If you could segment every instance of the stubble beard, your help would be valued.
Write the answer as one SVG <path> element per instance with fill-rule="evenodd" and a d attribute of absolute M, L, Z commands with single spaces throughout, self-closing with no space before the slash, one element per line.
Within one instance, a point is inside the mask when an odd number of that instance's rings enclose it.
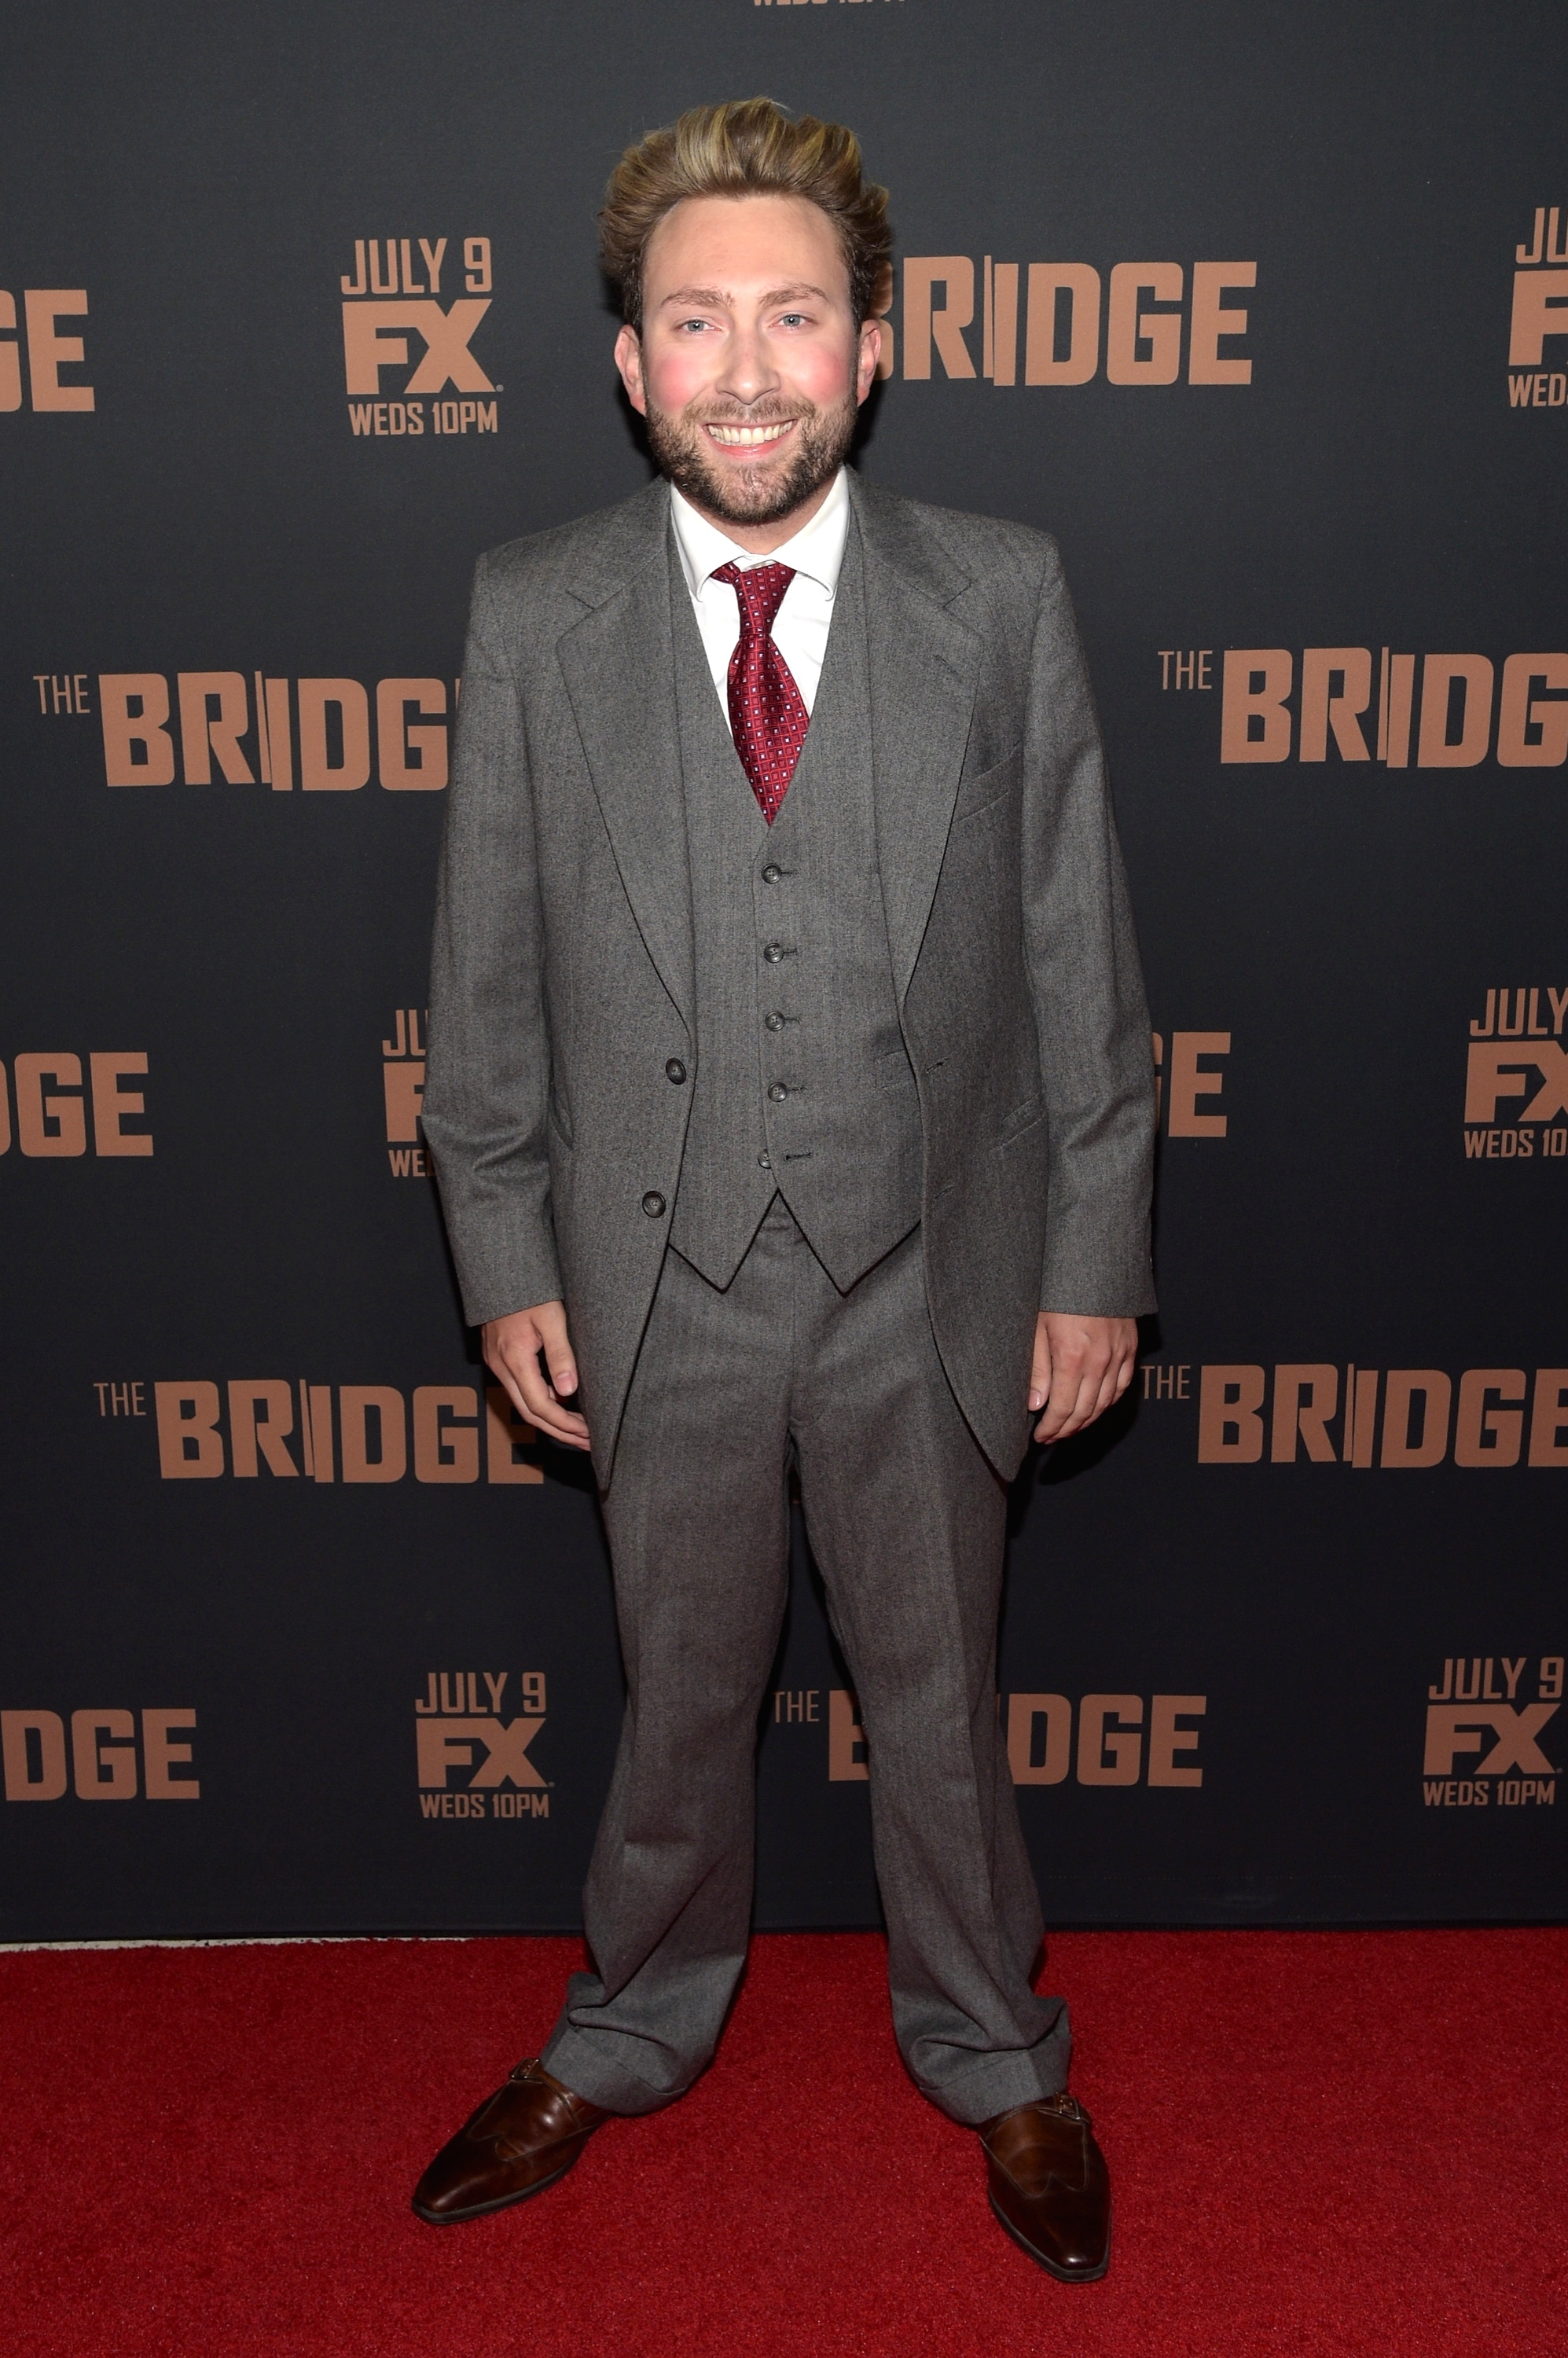
<path fill-rule="evenodd" d="M 695 406 L 677 413 L 664 413 L 648 405 L 645 418 L 650 448 L 661 472 L 698 509 L 725 522 L 747 525 L 770 525 L 786 519 L 833 478 L 843 462 L 854 434 L 859 406 L 851 394 L 829 409 L 804 402 L 762 404 L 752 410 Z M 786 416 L 796 420 L 791 455 L 782 471 L 774 473 L 769 461 L 753 468 L 727 469 L 712 458 L 704 429 L 706 424 L 761 426 Z"/>

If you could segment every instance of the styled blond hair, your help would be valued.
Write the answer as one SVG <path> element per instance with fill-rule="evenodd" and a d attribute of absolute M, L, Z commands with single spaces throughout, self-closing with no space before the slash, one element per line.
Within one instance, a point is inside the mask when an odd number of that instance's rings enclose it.
<path fill-rule="evenodd" d="M 892 243 L 885 189 L 864 179 L 859 140 L 848 127 L 806 115 L 793 121 L 769 98 L 758 98 L 687 110 L 673 125 L 652 132 L 624 152 L 611 178 L 599 219 L 602 266 L 620 295 L 624 319 L 642 332 L 644 264 L 648 243 L 660 221 L 687 198 L 768 194 L 801 197 L 825 211 L 836 230 L 849 271 L 851 302 L 857 327 L 871 314 L 889 267 Z"/>

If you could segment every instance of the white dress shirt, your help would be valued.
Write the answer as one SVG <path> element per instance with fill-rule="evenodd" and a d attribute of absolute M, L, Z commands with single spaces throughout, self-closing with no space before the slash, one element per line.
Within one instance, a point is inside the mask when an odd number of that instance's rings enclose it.
<path fill-rule="evenodd" d="M 672 515 L 681 563 L 720 706 L 729 726 L 728 671 L 740 634 L 739 600 L 732 585 L 712 579 L 716 568 L 734 561 L 743 571 L 768 563 L 783 563 L 795 572 L 774 618 L 772 636 L 810 713 L 821 674 L 848 532 L 849 509 L 845 472 L 841 468 L 822 506 L 798 533 L 764 557 L 741 549 L 672 486 Z"/>

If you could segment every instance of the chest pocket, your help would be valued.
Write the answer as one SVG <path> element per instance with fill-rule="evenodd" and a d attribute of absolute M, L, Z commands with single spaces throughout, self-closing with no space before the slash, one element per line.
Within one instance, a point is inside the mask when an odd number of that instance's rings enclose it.
<path fill-rule="evenodd" d="M 1022 742 L 1000 760 L 963 783 L 955 806 L 952 824 L 956 828 L 987 812 L 1011 794 L 1022 778 Z"/>
<path fill-rule="evenodd" d="M 914 1089 L 915 1086 L 915 1074 L 905 1049 L 902 1045 L 878 1057 L 873 1069 L 876 1087 L 882 1092 Z"/>

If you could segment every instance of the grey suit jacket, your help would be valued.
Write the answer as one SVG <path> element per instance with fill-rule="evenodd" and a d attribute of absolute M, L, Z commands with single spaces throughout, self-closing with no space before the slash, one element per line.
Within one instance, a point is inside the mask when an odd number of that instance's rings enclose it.
<path fill-rule="evenodd" d="M 992 1464 L 1011 1477 L 1027 1444 L 1026 1390 L 1037 1310 L 1130 1316 L 1152 1309 L 1148 1225 L 1155 1105 L 1148 1015 L 1090 690 L 1055 545 L 1026 527 L 912 503 L 849 476 L 862 551 L 878 857 L 904 1041 L 917 1077 L 925 1146 L 923 1251 L 934 1332 L 957 1400 Z M 658 481 L 615 508 L 490 552 L 476 573 L 435 929 L 424 1119 L 468 1316 L 474 1324 L 557 1297 L 567 1303 L 598 1474 L 610 1479 L 617 1429 L 666 1243 L 692 1092 L 666 1077 L 668 1059 L 695 1069 L 692 917 L 671 636 L 668 490 Z"/>

